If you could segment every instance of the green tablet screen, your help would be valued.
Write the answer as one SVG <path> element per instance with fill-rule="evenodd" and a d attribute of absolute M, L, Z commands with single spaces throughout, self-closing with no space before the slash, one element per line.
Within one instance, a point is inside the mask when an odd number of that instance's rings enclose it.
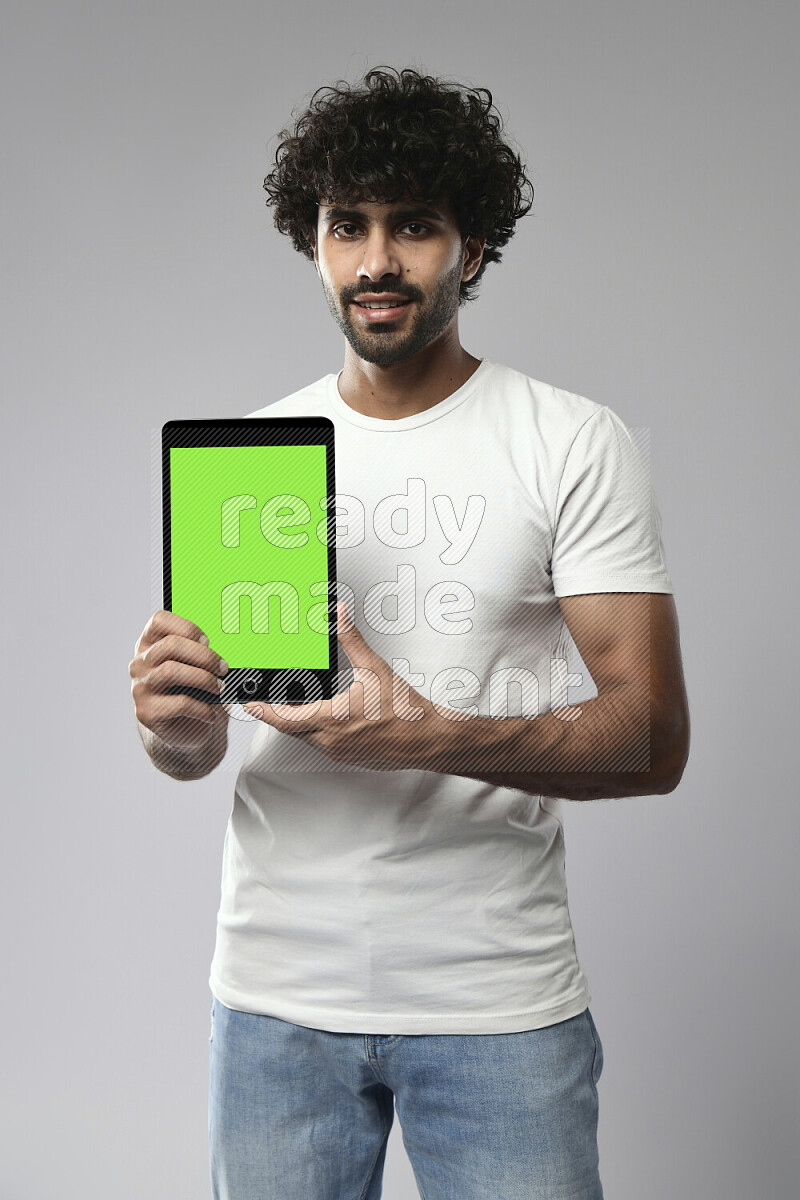
<path fill-rule="evenodd" d="M 263 446 L 199 446 L 170 448 L 170 538 L 172 611 L 196 623 L 208 635 L 210 646 L 234 668 L 329 669 L 330 623 L 328 612 L 327 481 L 325 444 Z"/>

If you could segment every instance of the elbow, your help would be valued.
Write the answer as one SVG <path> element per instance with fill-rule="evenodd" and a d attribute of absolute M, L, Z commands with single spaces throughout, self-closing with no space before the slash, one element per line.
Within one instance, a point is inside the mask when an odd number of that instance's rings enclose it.
<path fill-rule="evenodd" d="M 689 756 L 691 734 L 688 704 L 684 701 L 678 705 L 659 723 L 657 766 L 653 768 L 654 794 L 666 794 L 675 790 L 681 781 Z"/>

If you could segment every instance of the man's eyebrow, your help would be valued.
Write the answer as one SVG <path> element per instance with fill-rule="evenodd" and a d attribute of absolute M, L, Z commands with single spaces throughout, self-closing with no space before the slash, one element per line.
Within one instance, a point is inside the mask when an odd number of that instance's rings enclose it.
<path fill-rule="evenodd" d="M 415 206 L 415 207 L 399 209 L 390 211 L 390 216 L 393 220 L 408 221 L 414 219 L 423 218 L 444 223 L 444 218 L 438 211 L 425 206 Z M 362 221 L 370 219 L 361 210 L 342 207 L 332 207 L 324 215 L 322 219 L 325 224 L 330 224 L 337 220 L 345 220 Z"/>

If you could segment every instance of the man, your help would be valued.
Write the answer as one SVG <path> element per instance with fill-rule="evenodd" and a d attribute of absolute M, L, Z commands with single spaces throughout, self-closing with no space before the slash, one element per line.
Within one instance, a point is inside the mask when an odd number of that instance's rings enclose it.
<path fill-rule="evenodd" d="M 336 699 L 293 707 L 257 703 L 255 734 L 238 776 L 227 836 L 214 960 L 209 1121 L 213 1191 L 218 1200 L 378 1198 L 394 1107 L 425 1200 L 598 1200 L 602 1195 L 597 1152 L 598 1082 L 604 1058 L 568 916 L 559 797 L 577 800 L 667 793 L 676 787 L 688 756 L 689 724 L 675 611 L 650 484 L 629 432 L 610 409 L 469 353 L 459 344 L 458 313 L 529 207 L 522 163 L 502 139 L 488 90 L 468 90 L 410 71 L 371 70 L 359 87 L 323 88 L 280 145 L 265 185 L 276 224 L 315 265 L 331 313 L 345 336 L 344 368 L 250 415 L 326 415 L 336 424 L 340 685 Z M 226 748 L 226 710 L 167 690 L 175 685 L 216 688 L 226 669 L 195 624 L 162 610 L 149 621 L 129 668 L 142 738 L 155 763 L 178 779 L 197 779 L 217 766 Z M 598 696 L 577 706 L 568 703 L 570 634 L 591 674 Z M 308 331 L 307 313 L 290 314 L 299 349 Z"/>

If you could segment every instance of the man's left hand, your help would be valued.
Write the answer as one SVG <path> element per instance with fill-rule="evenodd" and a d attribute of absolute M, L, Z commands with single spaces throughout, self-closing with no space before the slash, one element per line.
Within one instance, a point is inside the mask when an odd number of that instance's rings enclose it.
<path fill-rule="evenodd" d="M 345 603 L 337 603 L 337 636 L 353 667 L 354 680 L 348 689 L 329 700 L 319 700 L 303 705 L 251 702 L 243 706 L 245 711 L 284 734 L 300 737 L 314 746 L 331 760 L 376 770 L 433 769 L 429 764 L 435 747 L 452 727 L 451 722 L 469 718 L 469 714 L 434 705 L 407 683 L 367 643 L 350 618 Z"/>

